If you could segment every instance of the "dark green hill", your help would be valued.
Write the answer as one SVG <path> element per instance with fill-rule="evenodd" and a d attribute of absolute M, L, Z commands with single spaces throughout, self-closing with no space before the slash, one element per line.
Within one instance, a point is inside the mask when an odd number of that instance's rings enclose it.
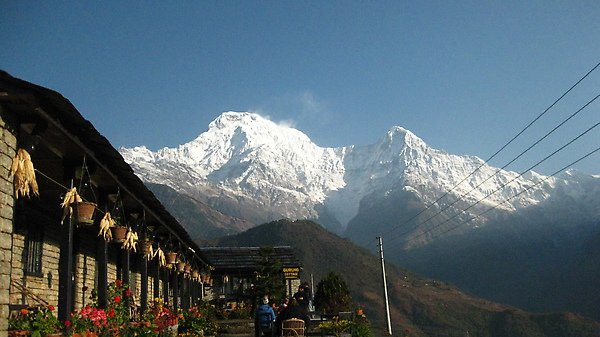
<path fill-rule="evenodd" d="M 407 336 L 436 336 L 528 337 L 532 336 L 571 337 L 600 336 L 600 325 L 596 322 L 574 314 L 532 314 L 521 310 L 480 299 L 465 293 L 453 286 L 430 279 L 423 278 L 386 263 L 386 269 L 394 336 L 404 336 L 404 331 L 408 331 Z M 259 226 L 239 234 L 219 239 L 217 244 L 224 246 L 270 246 L 289 245 L 294 247 L 304 267 L 302 276 L 305 280 L 313 273 L 316 283 L 329 272 L 334 271 L 343 275 L 352 292 L 354 301 L 365 305 L 367 315 L 377 329 L 376 336 L 382 336 L 385 325 L 385 314 L 379 258 L 366 250 L 325 230 L 317 224 L 307 221 L 295 221 L 281 220 Z"/>

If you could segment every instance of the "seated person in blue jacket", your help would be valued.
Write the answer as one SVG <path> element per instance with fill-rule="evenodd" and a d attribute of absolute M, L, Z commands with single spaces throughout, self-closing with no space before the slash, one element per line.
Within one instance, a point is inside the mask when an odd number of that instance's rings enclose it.
<path fill-rule="evenodd" d="M 273 328 L 274 323 L 276 319 L 275 313 L 273 309 L 269 304 L 269 300 L 267 296 L 262 299 L 262 304 L 257 308 L 256 313 L 260 330 L 264 336 L 272 336 Z"/>

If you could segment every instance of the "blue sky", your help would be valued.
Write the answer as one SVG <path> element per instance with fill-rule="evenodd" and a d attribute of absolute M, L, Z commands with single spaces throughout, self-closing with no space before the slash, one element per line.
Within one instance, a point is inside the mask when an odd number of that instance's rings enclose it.
<path fill-rule="evenodd" d="M 486 160 L 589 70 L 600 61 L 600 1 L 214 1 L 3 1 L 0 5 L 0 68 L 15 76 L 61 92 L 115 147 L 145 145 L 154 150 L 188 142 L 207 129 L 208 124 L 224 111 L 255 111 L 281 122 L 291 123 L 322 147 L 374 144 L 395 124 L 411 130 L 431 146 L 456 154 L 476 155 Z M 491 164 L 500 167 L 600 92 L 600 69 L 596 71 Z M 600 120 L 600 99 L 508 169 L 523 171 Z M 535 171 L 549 174 L 600 146 L 600 126 Z M 600 174 L 600 152 L 576 166 L 586 173 Z"/>

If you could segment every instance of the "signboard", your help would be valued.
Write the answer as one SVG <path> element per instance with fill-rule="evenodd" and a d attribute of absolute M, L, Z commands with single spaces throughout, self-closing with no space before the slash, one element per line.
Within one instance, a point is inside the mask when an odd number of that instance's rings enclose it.
<path fill-rule="evenodd" d="M 299 277 L 300 268 L 296 267 L 292 268 L 283 268 L 283 272 L 285 277 L 285 279 L 298 279 Z"/>

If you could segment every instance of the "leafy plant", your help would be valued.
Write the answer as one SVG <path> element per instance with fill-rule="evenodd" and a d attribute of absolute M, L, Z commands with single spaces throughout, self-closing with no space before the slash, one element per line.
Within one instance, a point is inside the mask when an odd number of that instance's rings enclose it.
<path fill-rule="evenodd" d="M 373 337 L 374 335 L 371 329 L 371 325 L 369 320 L 366 317 L 362 316 L 355 316 L 352 327 L 352 337 Z"/>
<path fill-rule="evenodd" d="M 336 337 L 340 337 L 342 333 L 347 331 L 351 329 L 353 325 L 353 322 L 349 320 L 341 319 L 337 316 L 332 319 L 327 321 L 321 322 L 318 326 L 319 329 L 324 330 L 332 334 Z"/>
<path fill-rule="evenodd" d="M 348 286 L 340 275 L 334 272 L 330 272 L 325 278 L 318 283 L 315 298 L 315 304 L 317 311 L 327 313 L 337 314 L 342 311 L 349 311 L 352 306 L 352 300 Z"/>
<path fill-rule="evenodd" d="M 51 305 L 45 307 L 37 308 L 32 310 L 26 309 L 22 309 L 16 317 L 9 319 L 9 330 L 28 330 L 31 332 L 30 336 L 35 337 L 40 337 L 49 334 L 59 332 L 63 329 L 63 325 L 52 312 L 56 309 Z"/>
<path fill-rule="evenodd" d="M 183 312 L 183 318 L 179 325 L 180 336 L 198 336 L 214 334 L 218 331 L 218 326 L 208 310 L 204 308 L 193 307 L 188 310 Z"/>
<path fill-rule="evenodd" d="M 285 281 L 282 274 L 282 265 L 279 259 L 275 258 L 274 247 L 265 246 L 267 247 L 261 247 L 259 251 L 259 255 L 261 259 L 259 263 L 261 268 L 256 272 L 255 287 L 255 295 L 262 297 L 265 295 L 269 295 L 269 297 L 278 300 L 282 300 L 285 296 L 286 290 L 285 285 Z"/>

